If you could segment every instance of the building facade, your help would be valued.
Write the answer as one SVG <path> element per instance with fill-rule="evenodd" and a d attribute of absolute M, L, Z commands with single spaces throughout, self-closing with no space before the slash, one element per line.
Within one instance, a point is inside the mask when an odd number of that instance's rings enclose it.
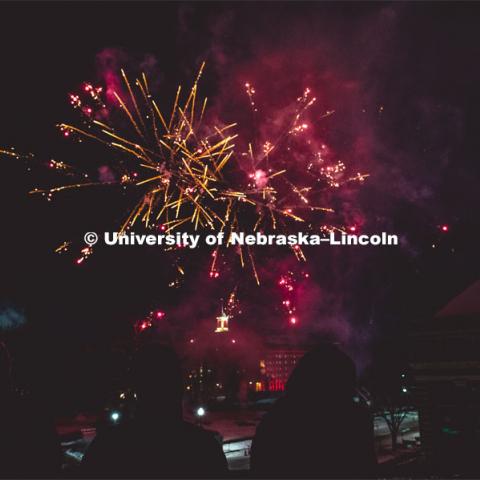
<path fill-rule="evenodd" d="M 479 471 L 480 465 L 480 283 L 479 281 L 453 300 L 432 319 L 421 324 L 412 334 L 412 353 L 411 364 L 415 388 L 415 395 L 419 413 L 421 442 L 428 463 L 432 469 L 442 475 L 468 474 Z"/>

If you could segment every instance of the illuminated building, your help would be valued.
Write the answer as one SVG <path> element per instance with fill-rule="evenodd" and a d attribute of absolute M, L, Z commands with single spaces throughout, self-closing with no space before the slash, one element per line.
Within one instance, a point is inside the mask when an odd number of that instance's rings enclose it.
<path fill-rule="evenodd" d="M 297 362 L 302 358 L 305 353 L 304 350 L 284 348 L 270 350 L 268 351 L 265 358 L 265 373 L 268 383 L 268 390 L 273 391 L 283 391 L 289 377 Z"/>
<path fill-rule="evenodd" d="M 220 316 L 216 318 L 217 322 L 217 326 L 215 330 L 215 333 L 221 333 L 228 332 L 229 330 L 229 317 L 224 311 L 222 307 L 222 311 Z"/>
<path fill-rule="evenodd" d="M 304 356 L 305 350 L 297 347 L 281 346 L 275 345 L 266 349 L 264 356 L 259 365 L 260 369 L 260 374 L 262 381 L 255 382 L 255 391 L 268 391 L 273 392 L 284 391 L 289 376 L 299 360 Z"/>

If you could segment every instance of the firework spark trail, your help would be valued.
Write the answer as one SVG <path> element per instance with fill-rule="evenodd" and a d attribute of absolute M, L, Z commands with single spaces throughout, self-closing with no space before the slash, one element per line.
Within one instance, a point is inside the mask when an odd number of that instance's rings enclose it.
<path fill-rule="evenodd" d="M 343 162 L 327 163 L 320 152 L 312 152 L 310 147 L 303 155 L 305 162 L 294 161 L 291 153 L 310 142 L 302 142 L 302 137 L 310 127 L 302 118 L 316 100 L 307 87 L 297 100 L 293 112 L 272 141 L 259 139 L 258 122 L 262 113 L 255 99 L 256 89 L 248 82 L 245 87 L 253 117 L 252 137 L 245 152 L 240 153 L 234 142 L 238 137 L 233 131 L 237 124 L 211 125 L 205 122 L 207 99 L 199 96 L 199 86 L 204 67 L 203 63 L 183 101 L 182 86 L 178 86 L 169 117 L 163 114 L 151 94 L 145 73 L 131 83 L 124 69 L 119 73 L 126 88 L 124 96 L 115 91 L 116 109 L 123 117 L 124 121 L 107 108 L 103 88 L 85 82 L 82 93 L 69 95 L 71 106 L 81 113 L 82 126 L 63 123 L 57 125 L 65 138 L 96 141 L 118 155 L 113 168 L 117 180 L 104 182 L 92 180 L 88 175 L 65 163 L 51 160 L 49 166 L 66 175 L 78 178 L 74 182 L 45 189 L 35 187 L 30 193 L 41 194 L 51 200 L 54 195 L 66 190 L 98 186 L 119 185 L 139 192 L 140 196 L 118 228 L 120 234 L 126 232 L 139 222 L 147 229 L 159 228 L 168 233 L 180 227 L 194 230 L 207 229 L 226 232 L 274 230 L 288 232 L 299 222 L 306 230 L 324 232 L 344 227 L 325 224 L 323 216 L 334 211 L 328 206 L 317 204 L 326 189 L 335 189 L 353 181 L 362 182 L 368 175 L 359 173 L 345 179 L 346 167 Z M 249 261 L 253 276 L 259 285 L 260 281 L 252 249 L 235 249 L 242 267 Z M 218 278 L 221 252 L 218 247 L 212 254 L 210 277 Z M 292 250 L 298 260 L 307 260 L 300 246 L 293 246 Z M 83 249 L 77 263 L 81 263 L 93 253 L 91 247 Z M 0 154 L 21 158 L 14 150 L 0 150 Z M 65 242 L 56 250 L 63 253 L 71 243 Z M 249 159 L 250 167 L 246 172 L 242 164 L 244 158 Z M 331 116 L 334 111 L 327 111 L 320 118 Z M 177 269 L 183 275 L 183 268 L 180 264 Z"/>
<path fill-rule="evenodd" d="M 278 282 L 282 295 L 281 310 L 288 316 L 288 324 L 291 326 L 296 326 L 300 320 L 297 313 L 297 299 L 298 295 L 297 290 L 298 285 L 301 281 L 304 282 L 309 279 L 309 273 L 303 271 L 301 272 L 296 272 L 290 269 L 289 269 L 279 277 Z"/>

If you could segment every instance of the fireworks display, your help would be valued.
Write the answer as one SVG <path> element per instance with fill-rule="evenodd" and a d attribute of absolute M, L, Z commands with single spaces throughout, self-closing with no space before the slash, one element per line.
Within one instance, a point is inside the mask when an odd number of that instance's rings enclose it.
<path fill-rule="evenodd" d="M 326 191 L 333 191 L 350 182 L 362 182 L 369 175 L 358 172 L 349 176 L 345 162 L 334 159 L 325 143 L 313 142 L 307 134 L 314 126 L 304 117 L 316 100 L 309 87 L 292 103 L 287 115 L 283 115 L 270 139 L 259 133 L 265 129 L 258 126 L 262 111 L 256 98 L 256 90 L 251 83 L 245 83 L 246 105 L 252 116 L 250 138 L 240 138 L 236 131 L 237 123 L 223 124 L 213 122 L 208 113 L 207 100 L 199 94 L 199 84 L 204 68 L 203 63 L 190 89 L 184 96 L 182 86 L 178 87 L 169 115 L 162 113 L 150 90 L 147 77 L 144 73 L 132 83 L 124 71 L 120 72 L 124 91 L 113 92 L 113 104 L 107 98 L 103 87 L 84 82 L 81 92 L 69 95 L 70 104 L 80 115 L 81 122 L 77 125 L 62 123 L 57 126 L 66 140 L 97 142 L 111 151 L 113 162 L 107 166 L 99 165 L 99 178 L 95 179 L 76 165 L 70 165 L 62 161 L 50 160 L 47 166 L 65 176 L 68 182 L 48 188 L 35 188 L 29 193 L 43 196 L 50 202 L 61 192 L 89 187 L 119 185 L 124 190 L 134 191 L 137 199 L 116 229 L 120 236 L 139 227 L 167 234 L 176 231 L 206 231 L 223 232 L 226 238 L 233 232 L 265 232 L 286 233 L 298 231 L 325 233 L 335 230 L 346 231 L 342 217 L 328 205 Z M 216 247 L 211 253 L 209 276 L 214 279 L 218 278 L 224 266 L 234 261 L 243 268 L 247 265 L 256 283 L 261 283 L 252 246 L 229 245 L 227 240 L 225 245 Z M 164 248 L 170 252 L 175 273 L 168 286 L 179 287 L 185 273 L 182 258 L 184 244 Z M 232 316 L 238 302 L 235 289 L 224 306 L 227 315 Z M 93 252 L 93 246 L 82 247 L 76 262 L 80 266 Z M 289 245 L 297 260 L 306 261 L 306 256 L 300 245 Z M 292 325 L 297 323 L 294 306 L 284 303 Z M 68 251 L 72 242 L 66 240 L 54 250 L 60 253 Z M 5 154 L 20 158 L 13 150 L 1 150 Z M 334 111 L 325 111 L 317 120 L 331 116 Z"/>
<path fill-rule="evenodd" d="M 158 228 L 167 233 L 188 222 L 196 228 L 223 228 L 228 214 L 225 210 L 225 198 L 236 198 L 240 194 L 224 187 L 223 170 L 232 155 L 234 135 L 227 134 L 233 125 L 210 129 L 202 125 L 206 101 L 197 99 L 197 85 L 203 69 L 203 65 L 185 102 L 180 104 L 181 87 L 178 88 L 171 114 L 165 119 L 150 93 L 146 75 L 134 82 L 139 92 L 135 93 L 125 73 L 121 71 L 128 93 L 127 99 L 115 92 L 116 107 L 123 112 L 125 118 L 117 121 L 122 127 L 127 120 L 128 126 L 123 133 L 108 122 L 115 114 L 109 111 L 102 99 L 103 88 L 86 83 L 82 94 L 71 94 L 70 99 L 72 106 L 80 112 L 83 122 L 81 127 L 61 123 L 58 127 L 65 137 L 76 138 L 80 141 L 87 139 L 98 141 L 119 154 L 118 167 L 111 182 L 83 182 L 68 184 L 48 189 L 34 189 L 32 193 L 50 195 L 65 190 L 109 183 L 116 183 L 127 186 L 133 185 L 140 189 L 141 197 L 118 230 L 121 235 L 131 228 L 138 222 L 142 222 L 146 228 Z M 55 162 L 52 167 L 66 169 L 65 163 Z"/>

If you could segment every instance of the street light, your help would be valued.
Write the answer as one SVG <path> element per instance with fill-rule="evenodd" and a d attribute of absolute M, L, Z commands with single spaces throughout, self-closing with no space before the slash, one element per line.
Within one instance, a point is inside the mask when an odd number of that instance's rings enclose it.
<path fill-rule="evenodd" d="M 120 420 L 121 416 L 120 412 L 116 411 L 112 411 L 110 415 L 110 418 L 113 423 L 117 423 Z"/>
<path fill-rule="evenodd" d="M 197 419 L 197 424 L 200 426 L 202 426 L 202 421 L 204 417 L 206 414 L 206 410 L 203 406 L 199 406 L 196 410 L 195 412 Z"/>

